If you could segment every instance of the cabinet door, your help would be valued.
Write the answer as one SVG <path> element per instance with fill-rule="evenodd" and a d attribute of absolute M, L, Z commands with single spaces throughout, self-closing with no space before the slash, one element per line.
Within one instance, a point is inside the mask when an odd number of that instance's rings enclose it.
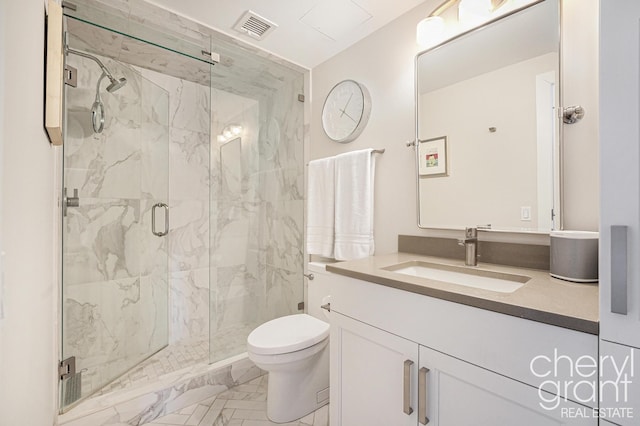
<path fill-rule="evenodd" d="M 544 401 L 540 397 L 538 389 L 430 349 L 420 346 L 420 375 L 427 370 L 424 387 L 420 383 L 418 421 L 429 426 L 490 426 L 503 425 L 548 426 L 566 425 L 595 426 L 599 423 L 592 409 L 569 401 L 557 399 L 551 394 L 543 391 Z M 422 403 L 426 408 L 426 413 L 422 413 Z M 425 423 L 424 414 L 430 420 Z"/>
<path fill-rule="evenodd" d="M 640 2 L 636 0 L 600 1 L 600 163 L 601 197 L 600 254 L 599 272 L 600 278 L 600 337 L 605 340 L 640 348 L 640 264 L 637 260 L 640 256 L 640 129 L 637 122 L 640 112 Z M 622 238 L 612 238 L 611 227 L 616 225 L 626 226 L 626 245 Z M 623 262 L 614 262 L 617 257 Z"/>
<path fill-rule="evenodd" d="M 395 426 L 416 425 L 417 419 L 415 410 L 417 399 L 417 383 L 418 345 L 415 343 L 332 311 L 331 318 L 331 426 Z M 404 402 L 404 397 L 408 398 L 408 408 Z"/>

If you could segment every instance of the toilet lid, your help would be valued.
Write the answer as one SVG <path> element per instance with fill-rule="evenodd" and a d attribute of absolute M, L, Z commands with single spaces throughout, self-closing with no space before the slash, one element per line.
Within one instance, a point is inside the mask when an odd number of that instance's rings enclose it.
<path fill-rule="evenodd" d="M 329 334 L 329 324 L 316 318 L 306 314 L 296 314 L 275 319 L 267 322 L 261 325 L 251 332 L 247 339 L 247 343 L 249 351 L 256 354 L 281 354 L 298 351 L 312 346 L 324 340 Z"/>

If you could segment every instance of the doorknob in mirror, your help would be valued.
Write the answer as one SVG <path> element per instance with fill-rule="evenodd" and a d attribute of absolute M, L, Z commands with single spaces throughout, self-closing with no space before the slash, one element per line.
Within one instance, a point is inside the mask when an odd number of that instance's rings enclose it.
<path fill-rule="evenodd" d="M 566 124 L 573 124 L 579 121 L 584 118 L 585 112 L 584 108 L 580 106 L 573 106 L 563 109 L 563 122 Z"/>

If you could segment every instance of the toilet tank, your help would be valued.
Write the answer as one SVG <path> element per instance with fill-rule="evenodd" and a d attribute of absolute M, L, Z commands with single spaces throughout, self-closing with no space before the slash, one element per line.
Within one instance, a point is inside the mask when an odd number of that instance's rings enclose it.
<path fill-rule="evenodd" d="M 333 274 L 325 270 L 327 263 L 317 262 L 309 262 L 308 267 L 308 273 L 313 274 L 314 278 L 313 280 L 309 279 L 307 281 L 308 285 L 307 296 L 308 294 L 307 307 L 308 305 L 307 314 L 328 322 L 328 312 L 320 308 L 321 305 L 328 302 L 330 294 L 330 281 Z"/>

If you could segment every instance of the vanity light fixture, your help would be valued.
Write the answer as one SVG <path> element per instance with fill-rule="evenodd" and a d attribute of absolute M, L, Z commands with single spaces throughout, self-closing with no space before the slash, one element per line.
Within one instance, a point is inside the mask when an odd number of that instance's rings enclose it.
<path fill-rule="evenodd" d="M 423 47 L 429 47 L 437 44 L 444 39 L 446 26 L 444 19 L 441 15 L 455 4 L 458 4 L 458 22 L 465 27 L 471 27 L 488 20 L 492 14 L 504 4 L 507 0 L 446 0 L 430 13 L 428 17 L 421 20 L 417 25 L 416 34 L 417 43 Z"/>
<path fill-rule="evenodd" d="M 222 132 L 217 137 L 217 141 L 221 143 L 227 142 L 240 136 L 243 130 L 243 126 L 239 124 L 230 124 L 225 126 Z"/>
<path fill-rule="evenodd" d="M 445 31 L 445 23 L 443 18 L 439 16 L 430 16 L 418 22 L 417 29 L 417 43 L 421 46 L 427 46 L 436 42 L 440 41 Z"/>
<path fill-rule="evenodd" d="M 494 9 L 492 2 L 492 0 L 460 0 L 458 7 L 458 20 L 461 25 L 466 28 L 478 25 L 488 20 Z"/>

